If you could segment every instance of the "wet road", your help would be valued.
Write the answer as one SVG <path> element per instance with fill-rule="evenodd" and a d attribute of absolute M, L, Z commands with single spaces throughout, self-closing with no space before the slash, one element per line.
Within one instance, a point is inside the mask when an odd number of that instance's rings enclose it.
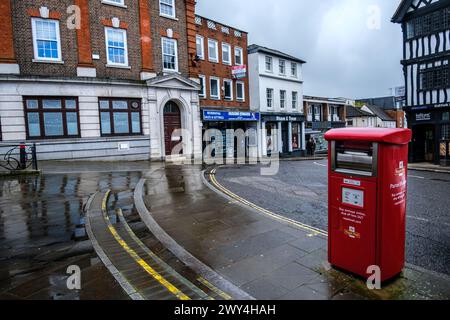
<path fill-rule="evenodd" d="M 64 285 L 67 277 L 64 271 L 65 259 L 76 257 L 78 253 L 90 253 L 90 241 L 77 242 L 72 239 L 76 226 L 82 223 L 83 205 L 91 194 L 97 191 L 110 188 L 119 195 L 116 201 L 120 201 L 120 194 L 125 192 L 125 196 L 132 190 L 141 177 L 141 172 L 124 172 L 115 173 L 83 172 L 75 172 L 66 174 L 48 173 L 39 177 L 32 176 L 6 179 L 0 179 L 0 293 L 7 294 L 20 298 L 54 299 L 63 298 L 77 299 L 90 298 L 126 298 L 105 270 L 100 270 L 99 264 L 96 260 L 96 271 L 87 277 L 97 281 L 103 278 L 102 290 L 94 289 L 89 294 L 82 291 L 89 286 L 84 286 L 80 292 L 68 292 Z M 80 258 L 80 267 L 85 268 L 92 267 L 89 254 Z M 46 276 L 38 281 L 35 279 L 40 272 Z M 30 284 L 24 284 L 27 280 Z"/>
<path fill-rule="evenodd" d="M 327 230 L 328 219 L 327 214 L 327 161 L 308 162 L 281 162 L 278 174 L 274 176 L 261 176 L 259 166 L 230 167 L 218 169 L 216 176 L 220 183 L 233 192 L 258 205 L 274 212 L 321 229 Z M 450 181 L 450 175 L 415 171 L 410 171 L 408 183 L 408 210 L 406 248 L 407 262 L 433 271 L 450 274 L 450 199 L 449 195 Z"/>

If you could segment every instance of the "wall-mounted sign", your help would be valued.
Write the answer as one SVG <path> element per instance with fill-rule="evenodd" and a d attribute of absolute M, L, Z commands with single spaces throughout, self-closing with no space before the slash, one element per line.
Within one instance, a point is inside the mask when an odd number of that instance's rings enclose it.
<path fill-rule="evenodd" d="M 304 120 L 304 116 L 284 115 L 263 115 L 262 117 L 263 121 L 268 122 L 303 122 Z"/>
<path fill-rule="evenodd" d="M 431 113 L 417 113 L 416 116 L 416 121 L 430 121 L 431 119 Z"/>
<path fill-rule="evenodd" d="M 247 66 L 245 65 L 241 65 L 243 66 L 233 66 L 232 69 L 232 75 L 234 79 L 242 79 L 247 77 Z"/>
<path fill-rule="evenodd" d="M 260 117 L 260 113 L 250 112 L 238 112 L 214 111 L 204 110 L 203 113 L 203 120 L 206 121 L 259 121 Z"/>

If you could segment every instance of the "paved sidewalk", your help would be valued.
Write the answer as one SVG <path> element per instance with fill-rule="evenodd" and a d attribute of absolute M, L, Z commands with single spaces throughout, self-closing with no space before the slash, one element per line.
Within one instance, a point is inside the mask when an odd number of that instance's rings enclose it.
<path fill-rule="evenodd" d="M 426 171 L 431 172 L 442 173 L 446 173 L 450 174 L 450 167 L 446 167 L 429 163 L 416 163 L 412 164 L 408 164 L 408 166 L 409 170 Z"/>
<path fill-rule="evenodd" d="M 239 204 L 234 200 L 226 199 L 213 191 L 203 184 L 200 167 L 191 166 L 168 166 L 148 174 L 146 184 L 144 200 L 153 217 L 171 237 L 196 257 L 231 282 L 257 299 L 293 299 L 450 299 L 450 277 L 408 266 L 398 279 L 384 286 L 382 290 L 368 290 L 364 281 L 331 268 L 327 262 L 327 237 L 318 232 L 276 221 Z"/>

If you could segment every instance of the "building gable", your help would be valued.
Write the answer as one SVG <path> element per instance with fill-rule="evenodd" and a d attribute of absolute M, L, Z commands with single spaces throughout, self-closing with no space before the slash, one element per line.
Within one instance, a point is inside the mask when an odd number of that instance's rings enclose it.
<path fill-rule="evenodd" d="M 417 10 L 425 8 L 433 4 L 440 2 L 449 2 L 446 0 L 402 0 L 399 6 L 392 19 L 392 22 L 397 23 L 401 23 L 404 19 L 407 14 L 417 11 Z"/>

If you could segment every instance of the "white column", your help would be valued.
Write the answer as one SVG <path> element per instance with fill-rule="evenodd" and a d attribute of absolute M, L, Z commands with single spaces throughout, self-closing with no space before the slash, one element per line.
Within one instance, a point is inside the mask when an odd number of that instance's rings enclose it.
<path fill-rule="evenodd" d="M 302 122 L 301 125 L 301 148 L 302 150 L 306 150 L 306 146 L 305 129 L 305 122 Z"/>
<path fill-rule="evenodd" d="M 265 129 L 266 123 L 265 121 L 261 121 L 258 127 L 258 140 L 259 138 L 258 145 L 258 154 L 259 158 L 263 158 L 262 157 L 267 155 L 267 147 L 266 143 L 267 139 L 267 133 Z"/>
<path fill-rule="evenodd" d="M 292 139 L 292 122 L 288 122 L 288 145 L 289 143 L 288 148 L 289 152 L 293 152 Z"/>
<path fill-rule="evenodd" d="M 283 149 L 282 132 L 282 123 L 280 122 L 278 122 L 277 139 L 277 151 L 280 153 L 282 153 Z"/>

